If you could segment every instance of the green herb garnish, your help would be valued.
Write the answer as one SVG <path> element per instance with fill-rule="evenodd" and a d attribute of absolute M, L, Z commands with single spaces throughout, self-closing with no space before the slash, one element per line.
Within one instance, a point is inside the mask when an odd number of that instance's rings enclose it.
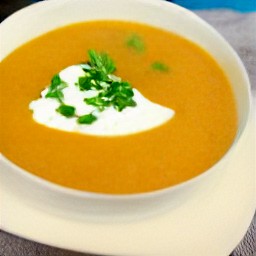
<path fill-rule="evenodd" d="M 114 72 L 116 69 L 115 65 L 112 59 L 105 53 L 97 53 L 97 52 L 93 50 L 89 50 L 88 53 L 90 61 L 89 62 L 89 63 L 93 69 L 94 68 L 102 73 L 106 74 L 110 74 Z"/>
<path fill-rule="evenodd" d="M 55 110 L 64 116 L 69 117 L 73 117 L 75 114 L 75 109 L 76 111 L 75 107 L 68 105 L 62 104 Z"/>
<path fill-rule="evenodd" d="M 62 81 L 59 75 L 60 74 L 55 74 L 57 75 L 54 75 L 51 81 L 51 84 L 47 93 L 45 96 L 47 98 L 53 98 L 57 99 L 61 104 L 63 100 L 63 95 L 62 90 L 68 85 L 63 81 Z"/>
<path fill-rule="evenodd" d="M 131 35 L 127 38 L 126 43 L 127 47 L 132 49 L 139 53 L 142 53 L 145 49 L 145 45 L 143 40 L 140 36 L 136 34 L 133 34 Z"/>
<path fill-rule="evenodd" d="M 84 72 L 84 76 L 78 78 L 77 85 L 81 91 L 87 91 L 92 90 L 97 92 L 97 96 L 84 99 L 85 104 L 95 106 L 98 111 L 104 111 L 106 107 L 113 106 L 117 111 L 121 111 L 127 107 L 132 107 L 136 106 L 136 102 L 133 99 L 134 94 L 130 83 L 120 80 L 122 79 L 112 74 L 117 69 L 112 59 L 105 53 L 99 53 L 93 50 L 88 51 L 89 62 L 80 65 Z M 80 116 L 76 115 L 76 110 L 74 106 L 66 105 L 62 90 L 68 86 L 65 82 L 61 80 L 59 74 L 53 76 L 47 93 L 45 97 L 48 98 L 54 98 L 60 102 L 60 104 L 56 111 L 66 117 L 76 117 L 79 124 L 91 124 L 97 120 L 97 117 L 92 113 Z"/>
<path fill-rule="evenodd" d="M 131 85 L 127 82 L 113 82 L 110 87 L 109 87 L 102 93 L 102 97 L 105 98 L 109 99 L 110 104 L 113 105 L 116 110 L 121 111 L 125 108 L 129 106 L 129 107 L 133 107 L 136 106 L 136 103 L 132 98 L 134 95 Z"/>
<path fill-rule="evenodd" d="M 167 72 L 169 71 L 169 67 L 165 64 L 160 62 L 155 61 L 157 62 L 152 63 L 151 68 L 158 71 Z"/>
<path fill-rule="evenodd" d="M 80 90 L 93 90 L 91 89 L 99 90 L 103 89 L 111 79 L 110 79 L 108 75 L 114 72 L 116 68 L 114 63 L 112 59 L 105 53 L 97 53 L 97 52 L 93 50 L 89 50 L 88 53 L 89 58 L 89 62 L 86 64 L 81 64 L 81 66 L 85 72 L 85 76 L 79 78 L 78 83 Z"/>
<path fill-rule="evenodd" d="M 110 105 L 110 101 L 107 99 L 103 97 L 102 98 L 102 94 L 101 92 L 98 96 L 90 98 L 85 98 L 84 101 L 86 104 L 95 106 L 97 107 L 99 111 L 103 111 L 105 108 L 106 107 Z"/>
<path fill-rule="evenodd" d="M 86 73 L 85 72 L 85 76 L 79 78 L 78 83 L 80 90 L 94 90 L 98 91 L 98 95 L 94 97 L 90 98 L 85 98 L 84 101 L 86 104 L 96 106 L 99 111 L 103 111 L 106 107 L 113 106 L 117 111 L 121 111 L 127 107 L 132 107 L 136 106 L 136 102 L 132 98 L 134 94 L 131 85 L 127 82 L 123 82 L 120 78 L 116 77 L 112 74 L 116 68 L 113 61 L 109 57 L 106 53 L 98 53 L 92 50 L 88 51 L 89 58 L 89 62 L 86 64 L 82 64 L 82 67 Z"/>
<path fill-rule="evenodd" d="M 97 117 L 95 116 L 91 113 L 91 114 L 84 115 L 79 117 L 77 120 L 78 123 L 81 124 L 91 124 L 97 120 Z"/>

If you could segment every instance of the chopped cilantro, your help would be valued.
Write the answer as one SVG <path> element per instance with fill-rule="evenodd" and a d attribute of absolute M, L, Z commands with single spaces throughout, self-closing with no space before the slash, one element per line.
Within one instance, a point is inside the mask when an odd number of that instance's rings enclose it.
<path fill-rule="evenodd" d="M 88 51 L 89 59 L 89 64 L 90 64 L 92 68 L 94 68 L 102 73 L 108 74 L 113 73 L 116 69 L 115 65 L 113 61 L 106 53 L 102 52 L 103 53 L 98 53 L 94 50 L 90 50 Z"/>
<path fill-rule="evenodd" d="M 51 81 L 51 84 L 46 95 L 44 96 L 47 98 L 53 98 L 57 99 L 61 104 L 63 100 L 63 95 L 62 90 L 68 85 L 63 81 L 62 81 L 59 75 L 60 74 L 55 74 L 57 75 L 54 75 Z"/>
<path fill-rule="evenodd" d="M 93 86 L 94 86 L 96 85 L 92 83 L 92 81 L 91 77 L 85 76 L 81 77 L 79 77 L 78 82 L 79 87 L 81 91 L 86 90 L 91 90 Z"/>
<path fill-rule="evenodd" d="M 104 108 L 110 105 L 110 101 L 109 101 L 103 97 L 102 96 L 101 94 L 95 97 L 89 98 L 85 98 L 84 101 L 86 104 L 91 105 L 98 107 L 98 108 L 100 111 L 104 110 Z"/>
<path fill-rule="evenodd" d="M 75 114 L 75 109 L 76 111 L 75 107 L 68 105 L 62 104 L 55 110 L 64 116 L 69 117 L 73 117 Z"/>
<path fill-rule="evenodd" d="M 85 76 L 79 78 L 78 83 L 80 90 L 89 90 L 94 89 L 98 90 L 102 89 L 102 82 L 109 82 L 110 80 L 109 76 L 108 75 L 114 72 L 116 68 L 116 67 L 112 59 L 105 53 L 97 53 L 97 52 L 93 50 L 89 50 L 88 53 L 89 58 L 89 62 L 86 64 L 81 64 L 81 66 L 85 72 Z"/>
<path fill-rule="evenodd" d="M 80 64 L 81 68 L 85 71 L 84 76 L 79 77 L 76 84 L 81 91 L 88 91 L 90 90 L 97 91 L 97 96 L 84 99 L 85 104 L 91 105 L 96 107 L 98 111 L 104 111 L 106 107 L 113 106 L 117 111 L 121 111 L 127 107 L 132 107 L 136 106 L 136 102 L 133 99 L 134 94 L 130 83 L 120 80 L 122 79 L 112 74 L 117 69 L 112 59 L 105 53 L 99 53 L 93 50 L 89 50 L 88 53 L 89 61 L 84 64 Z M 64 104 L 65 99 L 62 90 L 68 85 L 60 78 L 59 74 L 53 76 L 47 93 L 45 97 L 48 98 L 54 98 L 60 102 L 60 104 L 56 111 L 66 117 L 77 117 L 77 122 L 80 124 L 91 124 L 97 120 L 97 118 L 93 113 L 80 116 L 75 114 L 76 110 L 75 107 Z"/>
<path fill-rule="evenodd" d="M 128 82 L 124 82 L 119 78 L 113 75 L 112 72 L 114 72 L 116 68 L 113 62 L 106 53 L 98 53 L 93 50 L 88 51 L 89 58 L 89 62 L 86 64 L 82 64 L 81 66 L 85 72 L 85 76 L 78 78 L 78 85 L 81 90 L 95 90 L 99 92 L 97 96 L 90 98 L 85 98 L 84 102 L 89 105 L 92 105 L 98 108 L 98 110 L 103 111 L 106 107 L 113 106 L 117 111 L 121 111 L 127 107 L 132 107 L 136 106 L 136 102 L 132 98 L 134 94 L 131 86 Z"/>
<path fill-rule="evenodd" d="M 51 86 L 50 87 L 52 90 L 57 88 L 57 86 L 59 86 L 62 82 L 60 77 L 59 74 L 55 74 L 52 79 L 51 82 Z"/>
<path fill-rule="evenodd" d="M 169 71 L 169 67 L 165 64 L 161 62 L 155 61 L 157 62 L 152 63 L 151 68 L 158 71 L 167 72 Z"/>
<path fill-rule="evenodd" d="M 84 115 L 79 117 L 77 120 L 78 123 L 81 124 L 91 124 L 97 120 L 97 117 L 95 116 L 91 113 L 91 114 Z"/>
<path fill-rule="evenodd" d="M 60 90 L 54 90 L 52 91 L 48 91 L 48 92 L 45 97 L 48 98 L 55 98 L 61 102 L 62 102 L 63 98 L 63 92 Z"/>
<path fill-rule="evenodd" d="M 116 110 L 121 111 L 125 108 L 129 106 L 129 107 L 133 107 L 136 106 L 136 103 L 132 98 L 134 94 L 131 85 L 127 82 L 121 82 L 113 81 L 110 86 L 101 91 L 98 96 L 90 98 L 85 98 L 84 100 L 87 104 L 95 106 L 97 106 L 101 112 L 104 108 L 112 105 Z"/>
<path fill-rule="evenodd" d="M 127 82 L 113 82 L 110 87 L 106 90 L 104 95 L 102 96 L 109 98 L 109 100 L 116 110 L 121 111 L 125 108 L 129 106 L 129 107 L 133 107 L 137 105 L 136 104 L 134 100 L 132 98 L 134 95 L 131 85 Z"/>
<path fill-rule="evenodd" d="M 132 49 L 139 53 L 140 53 L 144 52 L 145 48 L 145 45 L 143 40 L 140 36 L 136 34 L 133 34 L 131 35 L 127 38 L 126 43 L 127 47 Z"/>

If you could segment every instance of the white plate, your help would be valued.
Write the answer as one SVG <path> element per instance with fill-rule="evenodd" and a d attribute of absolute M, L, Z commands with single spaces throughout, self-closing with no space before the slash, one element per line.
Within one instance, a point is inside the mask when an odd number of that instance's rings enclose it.
<path fill-rule="evenodd" d="M 113 213 L 105 212 L 112 217 L 104 221 L 96 215 L 94 219 L 83 215 L 79 217 L 74 207 L 60 215 L 60 211 L 52 211 L 54 207 L 47 207 L 47 201 L 59 203 L 58 197 L 53 193 L 37 193 L 33 199 L 29 195 L 35 193 L 39 189 L 31 190 L 28 186 L 25 195 L 20 193 L 19 184 L 24 187 L 29 184 L 18 179 L 18 172 L 14 183 L 10 172 L 0 170 L 0 193 L 1 197 L 0 212 L 0 228 L 20 236 L 43 243 L 63 248 L 86 252 L 115 255 L 163 255 L 186 256 L 200 255 L 215 256 L 228 255 L 239 242 L 246 231 L 252 218 L 255 207 L 255 140 L 253 122 L 251 121 L 230 156 L 229 165 L 221 171 L 212 172 L 209 181 L 199 183 L 185 200 L 181 201 L 173 193 L 166 202 L 167 207 L 160 212 L 158 205 L 139 218 L 128 218 L 117 219 Z M 3 57 L 24 42 L 43 32 L 58 26 L 84 19 L 109 18 L 136 20 L 154 25 L 168 28 L 171 22 L 174 30 L 184 34 L 210 51 L 225 69 L 231 82 L 235 84 L 235 94 L 243 99 L 239 101 L 239 114 L 245 119 L 241 113 L 246 112 L 247 102 L 246 93 L 240 85 L 248 84 L 246 75 L 237 57 L 218 34 L 210 27 L 191 13 L 174 6 L 166 11 L 167 3 L 163 1 L 143 0 L 137 1 L 150 3 L 150 7 L 140 5 L 131 0 L 115 1 L 120 7 L 113 12 L 113 5 L 108 5 L 108 11 L 100 7 L 100 0 L 89 1 L 53 0 L 31 6 L 17 13 L 8 20 L 1 24 L 1 33 L 5 38 L 1 53 Z M 78 8 L 74 3 L 80 4 L 88 3 L 86 16 L 83 8 Z M 156 17 L 156 10 L 161 11 L 161 19 Z M 37 27 L 30 21 L 37 18 Z M 27 27 L 26 33 L 18 27 Z M 97 13 L 88 10 L 100 9 Z M 8 176 L 8 183 L 2 180 Z M 76 9 L 76 13 L 72 12 L 72 8 Z M 101 210 L 103 205 L 98 204 Z M 176 200 L 178 204 L 171 203 Z"/>
<path fill-rule="evenodd" d="M 219 174 L 218 181 L 214 183 L 212 187 L 202 188 L 201 193 L 195 193 L 188 200 L 157 215 L 138 220 L 99 222 L 78 219 L 74 216 L 61 216 L 48 212 L 41 211 L 24 198 L 20 197 L 15 188 L 2 186 L 1 188 L 2 202 L 0 206 L 1 228 L 6 231 L 35 241 L 54 246 L 84 252 L 115 255 L 166 255 L 185 256 L 200 255 L 215 256 L 228 255 L 241 240 L 247 229 L 253 216 L 255 204 L 255 129 L 253 121 L 250 121 L 240 141 L 226 170 Z"/>

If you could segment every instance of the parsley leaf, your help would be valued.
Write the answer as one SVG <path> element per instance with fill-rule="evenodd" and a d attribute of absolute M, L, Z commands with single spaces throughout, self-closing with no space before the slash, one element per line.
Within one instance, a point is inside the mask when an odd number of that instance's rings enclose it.
<path fill-rule="evenodd" d="M 136 34 L 133 34 L 131 35 L 127 38 L 126 43 L 127 47 L 132 49 L 139 53 L 140 53 L 144 52 L 145 48 L 145 45 L 143 40 L 140 36 Z"/>
<path fill-rule="evenodd" d="M 62 104 L 55 110 L 58 112 L 62 115 L 68 117 L 73 117 L 75 114 L 75 109 L 76 111 L 75 107 L 68 105 Z"/>
<path fill-rule="evenodd" d="M 125 108 L 129 106 L 132 107 L 136 106 L 136 103 L 132 98 L 134 95 L 131 85 L 127 82 L 113 82 L 106 92 L 105 92 L 104 96 L 109 98 L 111 103 L 114 107 L 116 110 L 121 111 Z"/>
<path fill-rule="evenodd" d="M 80 116 L 77 120 L 77 122 L 80 124 L 91 124 L 97 120 L 97 117 L 95 116 L 91 113 L 86 115 Z"/>
<path fill-rule="evenodd" d="M 81 66 L 85 72 L 84 76 L 79 78 L 78 81 L 78 85 L 81 91 L 82 90 L 93 90 L 91 89 L 101 90 L 102 88 L 102 82 L 109 82 L 110 80 L 109 75 L 115 71 L 116 67 L 112 59 L 105 53 L 97 53 L 97 52 L 93 50 L 89 50 L 88 53 L 89 58 L 89 62 L 86 64 L 81 64 Z"/>
<path fill-rule="evenodd" d="M 136 106 L 136 102 L 133 99 L 134 94 L 130 83 L 120 80 L 122 79 L 112 74 L 117 69 L 112 59 L 105 53 L 99 53 L 94 50 L 89 50 L 88 53 L 89 61 L 84 64 L 79 64 L 84 71 L 84 76 L 79 77 L 76 84 L 81 91 L 88 91 L 90 90 L 97 91 L 97 96 L 84 99 L 85 104 L 91 105 L 96 107 L 98 111 L 104 111 L 108 107 L 113 106 L 117 111 L 121 111 L 127 107 L 132 107 Z M 76 115 L 76 110 L 74 106 L 66 105 L 64 102 L 64 95 L 62 91 L 68 85 L 60 78 L 59 73 L 53 76 L 47 93 L 45 97 L 48 98 L 54 98 L 58 100 L 60 104 L 56 111 L 66 117 L 76 117 L 79 124 L 91 124 L 97 120 L 97 117 L 91 113 L 80 116 Z"/>
<path fill-rule="evenodd" d="M 58 99 L 61 103 L 62 102 L 64 95 L 63 97 L 63 92 L 60 90 L 52 90 L 54 91 L 49 91 L 46 95 L 45 97 L 48 98 L 54 98 Z"/>
<path fill-rule="evenodd" d="M 98 53 L 94 50 L 89 50 L 88 52 L 89 60 L 89 64 L 94 68 L 97 70 L 99 70 L 105 74 L 109 74 L 114 72 L 116 69 L 115 65 L 113 61 L 106 53 L 102 52 L 103 53 Z"/>
<path fill-rule="evenodd" d="M 81 77 L 79 77 L 78 82 L 79 87 L 81 91 L 86 90 L 91 90 L 93 86 L 92 80 L 91 77 L 85 76 Z"/>
<path fill-rule="evenodd" d="M 132 107 L 136 106 L 136 102 L 132 98 L 134 94 L 130 83 L 122 81 L 121 78 L 117 77 L 112 74 L 116 69 L 114 62 L 110 58 L 107 54 L 103 53 L 98 53 L 93 50 L 88 50 L 89 62 L 86 64 L 81 64 L 81 66 L 85 72 L 85 74 L 83 77 L 79 77 L 78 81 L 78 85 L 81 91 L 88 90 L 94 90 L 98 91 L 98 95 L 94 97 L 90 98 L 85 98 L 84 101 L 86 104 L 95 106 L 99 111 L 103 111 L 106 107 L 113 106 L 117 111 L 121 111 L 127 107 Z"/>
<path fill-rule="evenodd" d="M 157 61 L 153 63 L 152 62 L 151 68 L 158 71 L 164 72 L 168 72 L 169 71 L 169 67 L 165 64 Z"/>
<path fill-rule="evenodd" d="M 110 105 L 110 101 L 108 99 L 104 99 L 104 96 L 103 98 L 101 93 L 100 95 L 99 95 L 95 97 L 89 98 L 85 98 L 84 101 L 86 103 L 89 105 L 92 105 L 98 107 L 99 110 L 102 111 L 106 108 L 105 107 L 109 106 Z"/>
<path fill-rule="evenodd" d="M 52 90 L 58 88 L 56 87 L 62 83 L 60 82 L 62 82 L 60 77 L 59 74 L 55 74 L 52 79 L 51 82 L 51 86 L 50 87 Z"/>
<path fill-rule="evenodd" d="M 51 81 L 51 84 L 46 95 L 44 96 L 47 98 L 53 98 L 57 99 L 61 104 L 63 100 L 63 95 L 62 90 L 68 85 L 63 81 L 62 81 L 59 75 L 60 74 L 55 74 L 57 75 L 54 75 Z"/>

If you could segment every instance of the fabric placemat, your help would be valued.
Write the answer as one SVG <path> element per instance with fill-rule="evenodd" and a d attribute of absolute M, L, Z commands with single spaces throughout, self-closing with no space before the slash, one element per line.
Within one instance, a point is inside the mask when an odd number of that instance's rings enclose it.
<path fill-rule="evenodd" d="M 227 10 L 212 10 L 210 11 L 195 11 L 195 13 L 204 19 L 219 31 L 227 40 L 237 52 L 245 65 L 249 75 L 252 86 L 252 91 L 254 102 L 256 99 L 256 12 L 248 13 L 244 14 Z M 23 239 L 0 230 L 0 256 L 92 256 L 92 254 L 79 253 L 52 247 Z M 231 256 L 251 256 L 256 255 L 256 214 L 255 214 L 251 224 L 245 236 L 237 247 L 236 247 Z M 1 12 L 1 18 L 7 16 L 2 13 Z M 1 8 L 1 2 L 0 4 L 0 10 Z"/>
<path fill-rule="evenodd" d="M 247 70 L 251 84 L 251 86 L 254 104 L 253 105 L 255 108 L 256 98 L 256 12 L 244 14 L 238 12 L 234 12 L 225 10 L 217 10 L 215 11 L 197 11 L 196 13 L 210 24 L 214 26 L 224 37 L 231 45 L 236 51 L 242 60 Z M 246 234 L 238 246 L 234 250 L 230 256 L 256 256 L 256 211 L 250 226 Z"/>

